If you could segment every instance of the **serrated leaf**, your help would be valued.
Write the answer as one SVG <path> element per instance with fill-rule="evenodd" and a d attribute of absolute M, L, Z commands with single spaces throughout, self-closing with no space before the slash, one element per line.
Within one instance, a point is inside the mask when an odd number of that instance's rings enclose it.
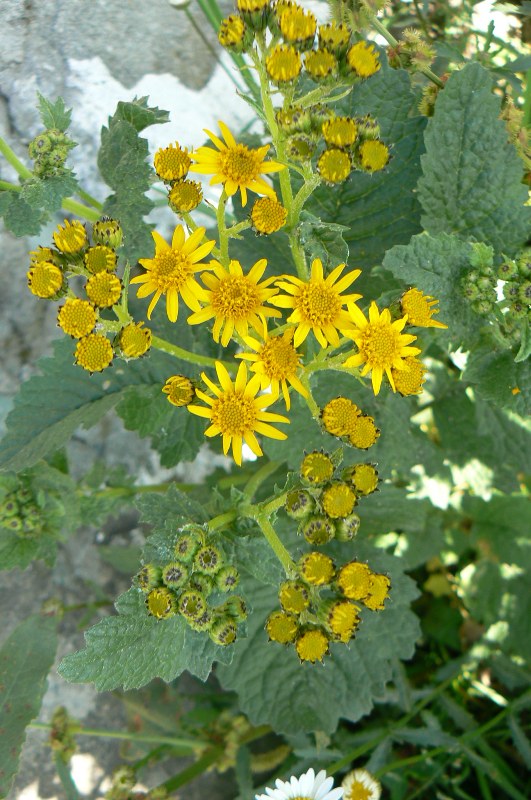
<path fill-rule="evenodd" d="M 424 151 L 423 134 L 427 120 L 418 114 L 416 107 L 417 99 L 411 88 L 409 75 L 404 70 L 391 70 L 382 58 L 382 69 L 374 76 L 355 87 L 348 99 L 338 104 L 338 113 L 361 115 L 369 113 L 375 117 L 381 127 L 381 138 L 390 147 L 392 158 L 385 170 L 371 175 L 354 172 L 346 182 L 335 188 L 319 188 L 312 196 L 305 209 L 326 221 L 345 225 L 349 228 L 344 237 L 350 249 L 350 263 L 357 267 L 371 267 L 380 263 L 386 251 L 395 244 L 407 243 L 413 235 L 420 232 L 420 208 L 415 189 L 420 173 L 420 156 Z"/>
<path fill-rule="evenodd" d="M 331 270 L 339 264 L 347 262 L 349 253 L 348 246 L 344 239 L 345 232 L 349 230 L 347 226 L 322 221 L 304 210 L 301 215 L 301 220 L 298 230 L 300 241 L 311 262 L 315 258 L 321 259 L 325 270 Z"/>
<path fill-rule="evenodd" d="M 25 728 L 38 715 L 46 687 L 46 677 L 54 661 L 57 645 L 56 618 L 34 615 L 29 617 L 16 628 L 5 642 L 0 652 L 0 730 L 4 733 L 0 738 L 0 797 L 5 797 L 8 793 L 17 770 L 20 752 L 25 739 Z"/>
<path fill-rule="evenodd" d="M 499 119 L 501 99 L 492 93 L 493 82 L 489 73 L 477 63 L 472 63 L 451 75 L 436 102 L 434 115 L 429 121 L 425 136 L 426 153 L 421 159 L 423 175 L 418 184 L 418 196 L 424 211 L 422 222 L 425 230 L 434 235 L 444 232 L 455 234 L 464 239 L 482 241 L 491 244 L 497 252 L 513 255 L 525 242 L 531 225 L 531 208 L 524 207 L 527 197 L 527 189 L 522 183 L 523 165 L 513 145 L 509 143 L 505 124 Z"/>
<path fill-rule="evenodd" d="M 68 129 L 71 119 L 72 110 L 66 108 L 62 97 L 58 97 L 56 101 L 52 102 L 38 92 L 38 107 L 42 122 L 46 129 L 57 129 L 64 132 Z"/>
<path fill-rule="evenodd" d="M 35 210 L 41 210 L 52 213 L 61 208 L 63 199 L 71 196 L 76 193 L 78 184 L 76 179 L 72 172 L 68 172 L 63 175 L 54 176 L 47 178 L 35 178 L 30 182 L 26 183 L 23 188 L 21 194 L 22 198 Z"/>
<path fill-rule="evenodd" d="M 490 403 L 500 407 L 517 413 L 524 417 L 531 412 L 531 371 L 527 362 L 515 363 L 513 354 L 509 351 L 499 349 L 488 340 L 484 340 L 479 346 L 472 349 L 468 356 L 463 378 L 478 394 Z"/>
<path fill-rule="evenodd" d="M 180 517 L 188 522 L 196 522 L 200 524 L 206 522 L 208 518 L 204 506 L 189 497 L 175 486 L 170 486 L 164 494 L 152 493 L 137 498 L 136 505 L 140 512 L 140 521 L 151 525 L 156 528 L 164 531 L 167 522 L 175 523 L 174 527 L 180 523 L 176 522 Z"/>
<path fill-rule="evenodd" d="M 58 543 L 56 539 L 48 536 L 36 538 L 23 538 L 0 526 L 0 565 L 2 570 L 10 570 L 16 568 L 24 570 L 35 560 L 42 560 L 51 567 L 56 558 Z"/>
<path fill-rule="evenodd" d="M 41 210 L 33 208 L 23 199 L 20 192 L 6 192 L 1 194 L 2 200 L 0 211 L 4 220 L 5 225 L 16 237 L 33 236 L 39 233 L 44 222 Z"/>
<path fill-rule="evenodd" d="M 73 363 L 73 344 L 64 338 L 55 344 L 54 357 L 43 359 L 39 362 L 42 374 L 34 376 L 24 384 L 6 421 L 7 432 L 0 444 L 0 467 L 17 471 L 31 465 L 48 453 L 53 452 L 64 445 L 78 426 L 92 427 L 122 397 L 127 387 L 136 384 L 161 382 L 160 373 L 167 369 L 169 375 L 172 359 L 158 352 L 140 363 L 135 361 L 119 365 L 103 373 L 91 375 Z"/>
<path fill-rule="evenodd" d="M 115 116 L 129 123 L 139 132 L 154 124 L 163 124 L 169 121 L 169 112 L 155 107 L 149 107 L 148 102 L 149 98 L 146 96 L 139 98 L 135 97 L 131 102 L 118 101 Z"/>
<path fill-rule="evenodd" d="M 137 589 L 131 589 L 118 598 L 115 605 L 119 615 L 105 618 L 85 633 L 86 648 L 65 657 L 57 669 L 66 680 L 75 683 L 93 682 L 99 691 L 106 691 L 121 687 L 126 690 L 139 688 L 157 677 L 169 683 L 186 670 L 204 681 L 210 673 L 214 660 L 228 664 L 232 656 L 232 647 L 225 648 L 215 645 L 206 634 L 200 634 L 191 630 L 179 615 L 166 620 L 157 620 L 147 614 L 142 592 Z"/>
<path fill-rule="evenodd" d="M 363 543 L 356 546 L 356 557 L 368 561 L 372 568 L 389 572 L 393 586 L 391 598 L 385 611 L 378 613 L 364 612 L 358 635 L 348 646 L 332 644 L 332 654 L 325 664 L 301 665 L 292 647 L 286 648 L 268 641 L 264 628 L 265 619 L 272 610 L 278 607 L 278 589 L 243 578 L 242 583 L 245 594 L 252 599 L 253 609 L 248 622 L 248 639 L 236 641 L 231 667 L 219 666 L 217 674 L 224 688 L 238 692 L 240 707 L 254 724 L 269 723 L 278 733 L 295 733 L 301 731 L 335 731 L 340 716 L 354 722 L 371 711 L 375 699 L 383 696 L 386 683 L 392 677 L 392 659 L 411 657 L 419 634 L 418 620 L 409 609 L 409 603 L 417 594 L 414 583 L 402 573 L 399 559 L 395 559 Z M 325 703 L 315 698 L 327 698 Z"/>
<path fill-rule="evenodd" d="M 454 236 L 443 234 L 433 237 L 426 234 L 413 237 L 407 246 L 399 245 L 389 250 L 383 261 L 383 269 L 391 272 L 396 279 L 400 281 L 405 289 L 411 286 L 415 286 L 426 294 L 435 297 L 439 302 L 439 313 L 436 318 L 448 325 L 448 330 L 438 330 L 437 335 L 443 343 L 449 340 L 469 346 L 472 338 L 478 334 L 480 319 L 471 309 L 460 290 L 461 279 L 470 269 L 469 257 L 471 247 Z"/>

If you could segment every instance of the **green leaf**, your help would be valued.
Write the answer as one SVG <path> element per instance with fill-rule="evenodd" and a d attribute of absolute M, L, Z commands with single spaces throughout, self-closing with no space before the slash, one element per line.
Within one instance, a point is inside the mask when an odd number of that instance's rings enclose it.
<path fill-rule="evenodd" d="M 57 646 L 56 619 L 52 617 L 44 617 L 34 615 L 29 617 L 16 628 L 5 642 L 0 652 L 0 729 L 3 734 L 0 738 L 0 797 L 5 797 L 8 793 L 17 770 L 20 752 L 25 739 L 25 728 L 38 715 L 46 687 L 46 677 L 54 661 Z"/>
<path fill-rule="evenodd" d="M 55 344 L 55 357 L 40 360 L 41 375 L 34 376 L 24 384 L 6 421 L 7 432 L 0 444 L 0 467 L 17 471 L 31 465 L 41 458 L 64 445 L 78 426 L 91 427 L 123 396 L 127 387 L 136 384 L 152 384 L 161 381 L 160 374 L 171 374 L 172 359 L 164 354 L 157 352 L 140 362 L 132 361 L 102 373 L 91 375 L 73 363 L 73 345 L 68 339 L 62 339 Z"/>
<path fill-rule="evenodd" d="M 174 486 L 170 487 L 164 494 L 152 493 L 137 497 L 136 505 L 140 512 L 140 521 L 151 525 L 161 530 L 165 530 L 168 522 L 170 522 L 174 531 L 176 525 L 180 524 L 180 520 L 188 522 L 196 522 L 200 524 L 206 522 L 209 518 L 202 504 L 198 503 Z"/>
<path fill-rule="evenodd" d="M 53 213 L 61 208 L 63 199 L 75 194 L 77 190 L 78 184 L 76 179 L 72 172 L 68 172 L 63 175 L 54 176 L 42 179 L 36 178 L 24 185 L 21 195 L 24 200 L 30 205 L 32 209 L 45 211 L 49 213 Z"/>
<path fill-rule="evenodd" d="M 468 384 L 472 386 L 475 392 L 488 402 L 508 410 L 513 411 L 524 417 L 531 413 L 531 373 L 528 363 L 515 363 L 513 354 L 509 351 L 501 350 L 493 345 L 491 341 L 485 339 L 480 346 L 473 348 L 469 354 L 463 378 Z"/>
<path fill-rule="evenodd" d="M 21 195 L 21 192 L 3 192 L 0 196 L 2 200 L 0 207 L 0 212 L 3 217 L 5 225 L 14 235 L 18 237 L 38 235 L 44 222 L 41 210 L 33 208 L 29 204 Z"/>
<path fill-rule="evenodd" d="M 269 723 L 278 733 L 296 733 L 302 731 L 335 731 L 340 716 L 354 722 L 370 712 L 376 699 L 383 697 L 385 686 L 392 676 L 392 661 L 398 658 L 411 658 L 419 632 L 418 620 L 409 609 L 409 604 L 418 594 L 412 581 L 402 573 L 399 560 L 361 543 L 356 546 L 356 557 L 368 561 L 373 569 L 389 572 L 392 582 L 391 598 L 385 611 L 364 613 L 358 636 L 348 646 L 332 644 L 332 656 L 323 665 L 301 665 L 293 648 L 286 648 L 268 641 L 264 628 L 265 619 L 278 604 L 277 588 L 260 585 L 253 579 L 243 578 L 242 583 L 245 594 L 252 600 L 253 610 L 248 622 L 248 639 L 235 642 L 232 666 L 219 666 L 217 674 L 224 688 L 238 692 L 240 707 L 254 724 Z"/>
<path fill-rule="evenodd" d="M 349 230 L 347 226 L 322 221 L 307 212 L 303 211 L 301 215 L 301 221 L 299 227 L 299 239 L 310 260 L 318 258 L 322 261 L 325 270 L 330 270 L 339 264 L 347 262 L 349 253 L 348 246 L 344 239 L 345 231 Z"/>
<path fill-rule="evenodd" d="M 65 107 L 64 100 L 60 97 L 53 103 L 38 92 L 38 107 L 43 124 L 46 129 L 57 129 L 64 132 L 68 129 L 71 119 L 72 110 Z"/>
<path fill-rule="evenodd" d="M 206 634 L 200 634 L 191 630 L 179 615 L 166 620 L 157 620 L 147 614 L 142 592 L 137 589 L 131 589 L 116 600 L 118 615 L 105 618 L 85 633 L 86 648 L 65 657 L 59 666 L 59 672 L 67 680 L 74 683 L 93 682 L 99 691 L 106 691 L 121 687 L 126 690 L 139 688 L 158 676 L 169 683 L 186 670 L 203 681 L 207 679 L 214 660 L 228 664 L 232 657 L 232 647 L 226 648 L 215 645 Z"/>
<path fill-rule="evenodd" d="M 470 244 L 460 241 L 457 237 L 444 234 L 432 237 L 426 233 L 412 238 L 407 246 L 399 245 L 389 250 L 383 261 L 383 269 L 389 271 L 406 288 L 414 286 L 439 301 L 439 314 L 435 318 L 448 325 L 448 330 L 438 329 L 437 336 L 442 344 L 449 339 L 456 342 L 462 342 L 468 346 L 479 329 L 480 319 L 471 309 L 460 290 L 461 279 L 470 269 L 469 256 L 471 252 Z"/>
<path fill-rule="evenodd" d="M 422 158 L 423 177 L 419 180 L 418 195 L 424 211 L 422 222 L 425 229 L 432 235 L 444 232 L 453 233 L 464 239 L 482 241 L 491 244 L 497 252 L 512 255 L 526 242 L 531 222 L 531 209 L 524 207 L 527 197 L 527 189 L 522 183 L 523 165 L 513 145 L 509 143 L 505 124 L 499 119 L 501 99 L 492 93 L 493 82 L 490 74 L 476 62 L 451 75 L 437 100 L 434 115 L 429 121 L 425 137 L 426 153 Z"/>
<path fill-rule="evenodd" d="M 355 87 L 348 99 L 338 105 L 339 113 L 357 115 L 372 114 L 381 126 L 381 139 L 391 148 L 391 161 L 385 169 L 372 175 L 354 172 L 346 182 L 334 189 L 319 187 L 305 207 L 309 212 L 327 221 L 347 226 L 349 230 L 343 236 L 350 249 L 350 263 L 357 267 L 371 267 L 381 262 L 386 251 L 395 244 L 407 243 L 414 234 L 420 232 L 420 207 L 415 190 L 420 173 L 420 156 L 424 151 L 423 134 L 427 118 L 417 115 L 417 98 L 411 89 L 409 76 L 406 71 L 389 69 L 383 58 L 382 69 L 374 76 Z"/>
<path fill-rule="evenodd" d="M 163 124 L 169 122 L 169 112 L 153 107 L 148 107 L 148 96 L 139 98 L 135 97 L 132 102 L 119 101 L 116 108 L 115 117 L 129 123 L 139 132 L 154 124 Z"/>
<path fill-rule="evenodd" d="M 1 569 L 6 570 L 17 568 L 24 570 L 35 560 L 42 560 L 49 566 L 54 564 L 57 553 L 58 544 L 57 539 L 49 536 L 34 538 L 22 538 L 0 526 L 0 561 Z"/>

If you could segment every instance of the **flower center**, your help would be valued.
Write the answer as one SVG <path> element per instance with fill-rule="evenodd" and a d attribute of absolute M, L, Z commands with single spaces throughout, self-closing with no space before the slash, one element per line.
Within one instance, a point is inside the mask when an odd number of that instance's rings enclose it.
<path fill-rule="evenodd" d="M 151 272 L 153 279 L 157 284 L 158 290 L 165 292 L 171 288 L 179 289 L 188 279 L 192 273 L 192 266 L 186 256 L 183 256 L 181 252 L 176 250 L 169 250 L 158 254 L 152 261 L 153 265 Z"/>
<path fill-rule="evenodd" d="M 256 421 L 257 410 L 252 397 L 246 397 L 241 391 L 229 394 L 225 394 L 215 401 L 212 410 L 212 423 L 220 428 L 222 434 L 232 436 L 242 436 L 247 432 L 254 429 L 254 425 Z"/>
<path fill-rule="evenodd" d="M 337 397 L 326 404 L 323 409 L 322 414 L 322 422 L 327 432 L 335 436 L 342 436 L 351 432 L 356 421 L 360 414 L 360 410 L 350 399 L 343 397 Z"/>
<path fill-rule="evenodd" d="M 349 786 L 348 793 L 344 796 L 349 800 L 370 800 L 371 795 L 371 791 L 360 782 L 355 782 L 350 788 Z"/>
<path fill-rule="evenodd" d="M 293 345 L 282 337 L 277 336 L 268 340 L 264 345 L 260 353 L 264 366 L 267 377 L 271 380 L 283 380 L 291 376 L 296 372 L 298 365 L 298 355 Z"/>
<path fill-rule="evenodd" d="M 246 276 L 231 275 L 221 280 L 212 297 L 212 306 L 218 315 L 227 318 L 238 320 L 246 317 L 257 309 L 260 304 L 260 300 L 255 285 L 249 281 Z"/>
<path fill-rule="evenodd" d="M 387 323 L 375 323 L 367 325 L 360 340 L 359 350 L 364 353 L 364 360 L 373 367 L 378 367 L 382 368 L 391 366 L 395 358 L 399 357 L 401 349 L 400 344 L 400 333 Z"/>
<path fill-rule="evenodd" d="M 222 151 L 220 154 L 220 168 L 219 172 L 223 174 L 226 179 L 231 180 L 239 184 L 247 184 L 256 179 L 259 175 L 259 169 L 261 161 L 254 152 L 242 144 L 236 144 L 235 146 Z"/>
<path fill-rule="evenodd" d="M 323 656 L 328 652 L 328 639 L 322 631 L 318 630 L 310 630 L 302 634 L 296 641 L 296 647 L 297 653 L 301 661 L 308 661 L 313 662 L 322 660 Z"/>
<path fill-rule="evenodd" d="M 310 281 L 307 285 L 303 286 L 298 297 L 298 305 L 305 318 L 306 322 L 313 326 L 320 326 L 332 324 L 341 309 L 341 301 L 336 293 L 322 282 L 316 282 Z"/>

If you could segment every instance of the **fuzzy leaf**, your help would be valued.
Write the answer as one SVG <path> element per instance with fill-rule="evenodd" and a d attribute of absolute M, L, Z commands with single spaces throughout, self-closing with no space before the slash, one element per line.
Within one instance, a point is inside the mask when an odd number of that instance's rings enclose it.
<path fill-rule="evenodd" d="M 513 354 L 506 350 L 502 351 L 485 339 L 479 347 L 473 349 L 469 354 L 463 378 L 484 399 L 490 403 L 525 417 L 531 412 L 531 373 L 528 363 L 515 363 Z"/>
<path fill-rule="evenodd" d="M 140 521 L 151 525 L 156 529 L 165 530 L 168 520 L 175 526 L 180 518 L 188 522 L 196 522 L 200 524 L 207 521 L 208 517 L 202 505 L 190 498 L 175 486 L 172 486 L 162 494 L 150 493 L 144 496 L 139 496 L 135 504 L 141 513 Z"/>
<path fill-rule="evenodd" d="M 444 232 L 455 234 L 464 239 L 482 241 L 491 244 L 497 252 L 513 255 L 525 242 L 531 225 L 531 209 L 523 206 L 527 198 L 527 189 L 522 183 L 524 167 L 513 145 L 509 143 L 505 124 L 499 119 L 501 99 L 492 93 L 493 82 L 489 72 L 477 63 L 472 63 L 451 75 L 437 100 L 434 116 L 429 121 L 425 137 L 426 153 L 421 159 L 423 175 L 418 184 L 418 196 L 424 211 L 422 222 L 425 230 L 434 235 Z"/>
<path fill-rule="evenodd" d="M 347 227 L 335 223 L 323 222 L 307 212 L 302 211 L 299 228 L 299 235 L 301 243 L 311 262 L 314 258 L 320 258 L 325 269 L 331 270 L 340 263 L 344 263 L 348 260 L 349 250 L 344 238 Z"/>
<path fill-rule="evenodd" d="M 0 205 L 0 212 L 3 217 L 5 225 L 16 237 L 33 236 L 38 234 L 43 224 L 43 216 L 40 209 L 32 208 L 26 200 L 21 196 L 22 192 L 2 192 L 0 196 L 1 200 Z"/>
<path fill-rule="evenodd" d="M 349 646 L 332 644 L 332 656 L 323 665 L 300 664 L 293 647 L 286 648 L 268 641 L 264 628 L 265 619 L 272 610 L 278 607 L 278 590 L 271 586 L 264 586 L 249 578 L 242 580 L 244 592 L 252 600 L 253 610 L 248 622 L 248 639 L 236 641 L 231 667 L 220 666 L 217 673 L 223 687 L 238 692 L 240 707 L 254 724 L 269 723 L 278 733 L 295 733 L 303 731 L 335 731 L 340 716 L 354 722 L 370 712 L 376 699 L 383 697 L 385 686 L 392 676 L 392 660 L 411 658 L 419 633 L 418 620 L 409 609 L 409 604 L 418 594 L 412 581 L 402 573 L 400 561 L 364 544 L 356 546 L 356 557 L 367 560 L 373 569 L 387 571 L 391 576 L 393 590 L 386 611 L 364 613 L 358 634 Z"/>
<path fill-rule="evenodd" d="M 0 526 L 0 569 L 7 570 L 18 568 L 24 571 L 34 560 L 43 560 L 49 567 L 53 564 L 56 558 L 58 542 L 55 537 L 47 536 L 35 538 L 22 538 Z"/>
<path fill-rule="evenodd" d="M 169 683 L 186 670 L 204 681 L 208 678 L 214 660 L 228 664 L 232 657 L 232 647 L 226 648 L 215 645 L 206 634 L 200 634 L 191 630 L 179 615 L 166 620 L 158 620 L 147 615 L 142 592 L 137 589 L 131 589 L 116 600 L 117 615 L 105 618 L 85 633 L 86 648 L 65 657 L 59 666 L 59 672 L 67 680 L 74 683 L 93 682 L 99 691 L 106 691 L 121 687 L 126 690 L 140 688 L 157 676 Z"/>
<path fill-rule="evenodd" d="M 57 129 L 64 132 L 68 129 L 71 119 L 72 110 L 66 108 L 62 97 L 58 97 L 56 101 L 53 103 L 38 92 L 38 107 L 42 122 L 46 129 Z"/>
<path fill-rule="evenodd" d="M 72 172 L 66 172 L 65 174 L 42 179 L 36 178 L 30 182 L 24 185 L 21 195 L 24 200 L 34 209 L 41 210 L 52 213 L 60 209 L 64 198 L 69 197 L 76 193 L 78 183 Z"/>
<path fill-rule="evenodd" d="M 169 112 L 153 107 L 148 107 L 148 96 L 138 98 L 136 96 L 132 102 L 119 101 L 116 109 L 115 116 L 120 119 L 131 124 L 138 133 L 153 124 L 163 124 L 169 121 Z"/>
<path fill-rule="evenodd" d="M 54 660 L 57 646 L 56 619 L 52 617 L 44 617 L 34 615 L 29 617 L 16 628 L 5 642 L 0 652 L 0 730 L 4 733 L 0 738 L 0 797 L 5 797 L 8 793 L 17 770 L 20 752 L 25 739 L 25 728 L 38 715 L 47 684 L 46 678 Z"/>

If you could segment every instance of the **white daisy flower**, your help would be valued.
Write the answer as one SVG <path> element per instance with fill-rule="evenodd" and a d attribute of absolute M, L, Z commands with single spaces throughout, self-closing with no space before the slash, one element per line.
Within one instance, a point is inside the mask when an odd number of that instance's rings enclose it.
<path fill-rule="evenodd" d="M 322 770 L 316 774 L 312 768 L 298 778 L 292 776 L 289 781 L 276 780 L 274 789 L 267 787 L 265 790 L 266 794 L 256 795 L 254 800 L 339 800 L 343 795 L 343 787 L 333 788 L 333 777 L 326 777 L 326 771 Z"/>
<path fill-rule="evenodd" d="M 381 785 L 366 769 L 356 769 L 347 774 L 341 783 L 344 790 L 343 800 L 378 800 L 381 796 Z"/>

